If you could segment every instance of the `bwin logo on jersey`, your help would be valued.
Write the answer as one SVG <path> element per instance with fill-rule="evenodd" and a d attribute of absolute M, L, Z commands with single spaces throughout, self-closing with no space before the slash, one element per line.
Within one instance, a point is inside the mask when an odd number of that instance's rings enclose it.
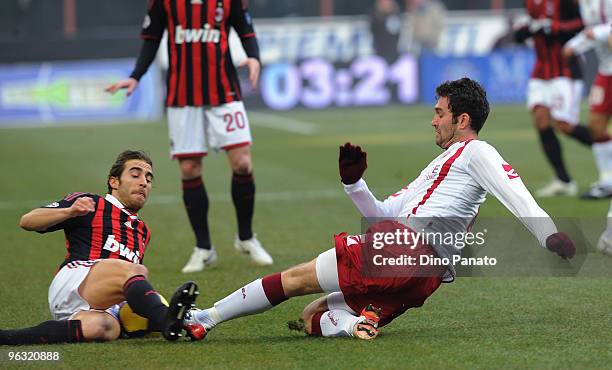
<path fill-rule="evenodd" d="M 103 247 L 104 250 L 108 250 L 112 253 L 119 253 L 119 255 L 136 264 L 140 263 L 140 253 L 137 251 L 135 252 L 131 250 L 123 244 L 116 240 L 114 235 L 109 235 Z"/>
<path fill-rule="evenodd" d="M 211 28 L 209 24 L 205 24 L 203 28 L 195 29 L 184 29 L 179 25 L 176 26 L 175 31 L 175 44 L 192 43 L 200 42 L 205 43 L 220 43 L 221 34 L 220 30 Z"/>

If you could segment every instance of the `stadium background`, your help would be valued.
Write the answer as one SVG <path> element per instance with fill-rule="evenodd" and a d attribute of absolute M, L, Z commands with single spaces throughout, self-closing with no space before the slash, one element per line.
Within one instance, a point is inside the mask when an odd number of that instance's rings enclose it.
<path fill-rule="evenodd" d="M 222 261 L 216 269 L 192 276 L 202 287 L 201 305 L 208 305 L 249 280 L 312 258 L 331 245 L 331 235 L 340 231 L 359 232 L 360 217 L 339 186 L 337 171 L 337 145 L 349 140 L 364 146 L 369 153 L 368 183 L 380 198 L 402 187 L 437 153 L 430 125 L 433 89 L 440 81 L 467 75 L 485 84 L 494 106 L 482 137 L 496 146 L 532 190 L 551 178 L 523 103 L 525 86 L 533 59 L 532 50 L 505 42 L 510 19 L 523 11 L 519 0 L 446 1 L 438 42 L 434 47 L 415 42 L 410 25 L 418 21 L 409 1 L 399 3 L 401 26 L 397 49 L 389 55 L 377 55 L 370 26 L 373 2 L 344 0 L 298 1 L 251 0 L 250 6 L 259 38 L 264 66 L 259 91 L 244 90 L 255 139 L 254 153 L 258 190 L 255 228 L 277 262 L 270 268 L 255 268 L 230 247 L 235 227 L 228 186 L 230 175 L 223 155 L 207 157 L 204 166 L 212 201 L 210 213 L 212 236 Z M 130 100 L 103 94 L 105 84 L 128 75 L 140 45 L 138 34 L 147 1 L 4 0 L 0 5 L 0 182 L 0 328 L 29 326 L 49 318 L 45 291 L 64 253 L 62 234 L 41 236 L 18 229 L 21 214 L 73 191 L 103 192 L 106 173 L 117 152 L 128 147 L 149 150 L 155 161 L 156 182 L 150 203 L 141 213 L 154 232 L 146 262 L 153 282 L 166 296 L 186 277 L 178 273 L 193 244 L 179 194 L 178 168 L 169 158 L 163 106 L 163 58 L 150 70 L 137 93 Z M 111 343 L 44 347 L 62 352 L 62 367 L 106 367 L 347 368 L 604 368 L 610 366 L 610 271 L 611 261 L 594 252 L 592 245 L 604 227 L 608 202 L 582 202 L 576 199 L 550 198 L 539 202 L 555 218 L 571 218 L 584 227 L 586 258 L 574 277 L 511 277 L 463 278 L 439 290 L 422 309 L 410 311 L 387 328 L 375 343 L 307 338 L 287 331 L 283 323 L 296 317 L 310 298 L 295 299 L 261 316 L 240 319 L 218 328 L 202 343 L 168 344 L 158 338 Z M 562 138 L 569 169 L 583 189 L 597 176 L 590 151 Z M 481 209 L 481 216 L 503 220 L 512 216 L 492 197 Z M 586 72 L 591 77 L 595 70 L 591 56 L 587 57 Z M 526 248 L 517 243 L 508 248 Z"/>

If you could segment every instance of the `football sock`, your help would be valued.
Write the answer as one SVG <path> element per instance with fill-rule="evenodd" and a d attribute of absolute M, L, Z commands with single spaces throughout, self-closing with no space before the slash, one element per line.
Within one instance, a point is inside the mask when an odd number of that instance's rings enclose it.
<path fill-rule="evenodd" d="M 233 319 L 239 317 L 254 314 L 267 310 L 281 303 L 287 299 L 283 290 L 280 273 L 276 273 L 256 280 L 237 290 L 221 300 L 215 303 L 213 307 L 195 314 L 197 320 L 202 323 L 207 323 L 213 326 L 221 322 Z"/>
<path fill-rule="evenodd" d="M 590 146 L 593 144 L 593 139 L 589 130 L 586 126 L 579 124 L 578 124 L 573 127 L 571 132 L 568 135 L 572 137 L 581 143 L 585 145 Z"/>
<path fill-rule="evenodd" d="M 44 322 L 36 326 L 22 329 L 6 330 L 0 330 L 0 345 L 16 345 L 39 344 L 70 343 L 83 342 L 84 340 L 80 320 L 65 320 L 57 321 L 53 320 Z"/>
<path fill-rule="evenodd" d="M 311 326 L 311 331 L 313 336 L 336 337 L 342 337 L 353 336 L 353 328 L 362 318 L 355 316 L 344 310 L 330 310 L 325 312 L 319 312 L 312 317 Z"/>
<path fill-rule="evenodd" d="M 236 212 L 238 227 L 238 235 L 240 240 L 246 240 L 251 239 L 253 235 L 252 228 L 252 222 L 254 210 L 255 194 L 255 186 L 253 173 L 242 175 L 233 172 L 231 187 L 232 198 Z"/>
<path fill-rule="evenodd" d="M 592 144 L 592 149 L 595 160 L 599 173 L 599 180 L 601 185 L 608 186 L 612 187 L 612 140 L 608 135 L 607 140 L 598 141 Z"/>
<path fill-rule="evenodd" d="M 553 129 L 549 127 L 547 129 L 538 131 L 541 143 L 546 156 L 549 162 L 552 166 L 557 177 L 564 182 L 570 182 L 571 180 L 564 164 L 561 152 L 561 147 L 558 138 L 557 138 Z"/>
<path fill-rule="evenodd" d="M 126 282 L 123 287 L 124 295 L 129 305 L 135 313 L 149 319 L 149 328 L 153 331 L 162 331 L 168 309 L 162 301 L 160 296 L 157 292 L 150 284 L 143 275 L 135 275 Z"/>
<path fill-rule="evenodd" d="M 196 245 L 200 248 L 207 249 L 211 249 L 211 244 L 207 217 L 209 205 L 209 201 L 205 187 L 201 177 L 187 180 L 183 179 L 182 181 L 183 195 L 183 201 L 193 230 L 196 238 Z"/>

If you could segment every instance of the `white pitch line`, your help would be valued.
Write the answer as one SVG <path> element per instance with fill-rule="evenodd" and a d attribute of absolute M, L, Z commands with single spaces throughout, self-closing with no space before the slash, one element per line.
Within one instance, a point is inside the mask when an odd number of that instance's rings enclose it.
<path fill-rule="evenodd" d="M 319 130 L 317 125 L 313 123 L 285 117 L 273 114 L 258 112 L 250 112 L 251 122 L 254 126 L 276 129 L 293 133 L 305 135 L 315 135 Z"/>
<path fill-rule="evenodd" d="M 321 189 L 323 190 L 300 191 L 292 191 L 260 193 L 255 194 L 257 202 L 267 202 L 282 201 L 302 199 L 321 199 L 342 198 L 346 194 L 340 189 Z M 23 208 L 29 209 L 51 203 L 56 199 L 49 199 L 45 200 L 6 201 L 0 201 L 0 210 L 20 209 Z M 182 198 L 178 195 L 162 195 L 153 195 L 147 204 L 153 205 L 178 204 L 182 204 Z M 209 195 L 210 199 L 215 202 L 232 202 L 230 193 L 214 194 Z"/>

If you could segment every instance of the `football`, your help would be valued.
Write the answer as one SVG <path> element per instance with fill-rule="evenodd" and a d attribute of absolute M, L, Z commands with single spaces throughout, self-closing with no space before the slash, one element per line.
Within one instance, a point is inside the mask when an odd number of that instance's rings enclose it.
<path fill-rule="evenodd" d="M 126 301 L 125 301 L 120 304 L 119 315 L 119 320 L 121 325 L 122 333 L 129 338 L 137 338 L 146 336 L 154 333 L 149 327 L 149 320 L 135 313 Z M 158 293 L 163 304 L 167 306 L 169 305 L 166 299 L 162 295 Z"/>

